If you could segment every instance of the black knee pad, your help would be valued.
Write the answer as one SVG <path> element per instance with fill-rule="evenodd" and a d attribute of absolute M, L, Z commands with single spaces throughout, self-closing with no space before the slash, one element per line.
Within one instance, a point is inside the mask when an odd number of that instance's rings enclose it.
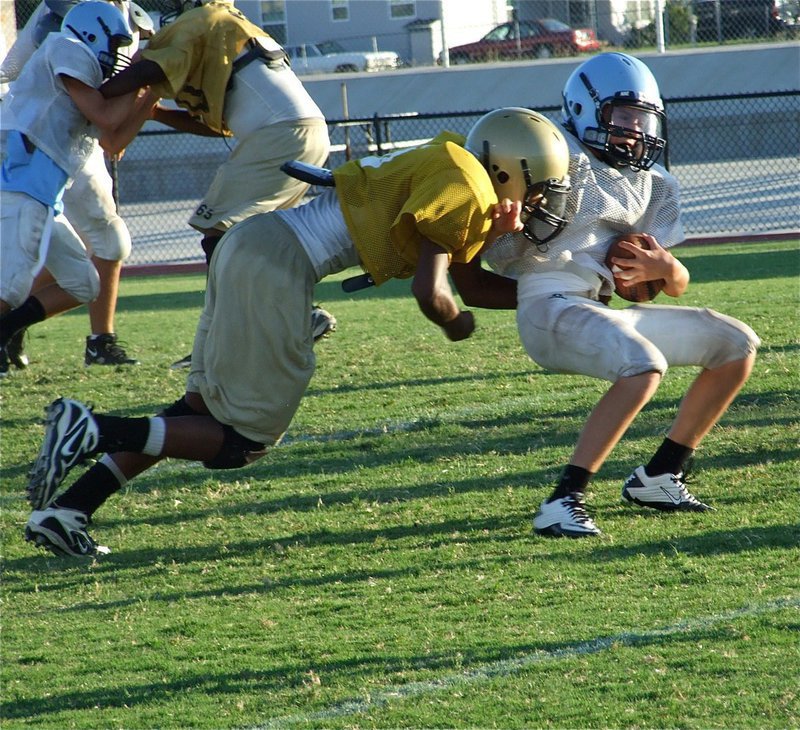
<path fill-rule="evenodd" d="M 249 439 L 241 435 L 228 425 L 223 425 L 224 435 L 224 440 L 219 452 L 212 460 L 203 462 L 204 467 L 210 469 L 233 469 L 243 467 L 262 457 L 266 451 L 266 445 Z"/>
<path fill-rule="evenodd" d="M 192 409 L 187 403 L 184 396 L 182 396 L 172 404 L 161 411 L 157 416 L 166 417 L 193 416 L 204 415 Z"/>

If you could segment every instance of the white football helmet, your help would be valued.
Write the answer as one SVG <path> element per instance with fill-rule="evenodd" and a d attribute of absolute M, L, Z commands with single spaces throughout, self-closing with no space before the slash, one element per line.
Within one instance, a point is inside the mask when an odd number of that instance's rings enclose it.
<path fill-rule="evenodd" d="M 467 136 L 465 147 L 480 160 L 489 175 L 498 198 L 522 201 L 523 234 L 542 248 L 562 230 L 568 222 L 565 216 L 567 197 L 570 190 L 568 146 L 561 131 L 543 115 L 525 108 L 507 107 L 489 112 L 476 122 Z"/>
<path fill-rule="evenodd" d="M 564 127 L 588 146 L 600 151 L 608 163 L 621 167 L 627 166 L 635 170 L 649 169 L 657 160 L 666 145 L 664 106 L 656 80 L 646 65 L 637 59 L 622 53 L 612 52 L 597 55 L 583 62 L 572 73 L 564 86 L 562 111 Z"/>
<path fill-rule="evenodd" d="M 131 30 L 125 17 L 116 6 L 103 0 L 86 0 L 75 5 L 65 14 L 61 28 L 62 33 L 71 33 L 90 48 L 99 62 L 105 79 L 113 73 L 117 61 L 119 48 L 131 44 L 133 39 Z"/>
<path fill-rule="evenodd" d="M 138 28 L 139 32 L 145 36 L 153 33 L 155 29 L 153 21 L 149 14 L 140 6 L 133 2 L 129 2 L 129 20 L 132 25 Z"/>

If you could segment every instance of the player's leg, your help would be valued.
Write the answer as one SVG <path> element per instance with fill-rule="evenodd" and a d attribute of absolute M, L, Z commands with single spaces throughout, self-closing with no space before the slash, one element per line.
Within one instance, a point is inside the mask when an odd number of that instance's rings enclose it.
<path fill-rule="evenodd" d="M 702 368 L 683 400 L 667 436 L 648 463 L 635 469 L 623 485 L 623 498 L 640 505 L 668 511 L 679 510 L 704 511 L 712 508 L 692 496 L 685 487 L 685 478 L 695 451 L 705 436 L 723 415 L 750 375 L 760 341 L 752 329 L 740 321 L 712 310 L 686 307 L 652 306 L 642 308 L 636 323 L 637 329 L 654 342 L 664 354 L 670 365 L 694 365 Z"/>
<path fill-rule="evenodd" d="M 128 467 L 119 466 L 120 475 L 127 480 L 139 474 L 155 462 L 152 458 L 173 457 L 201 460 L 213 457 L 219 447 L 219 439 L 214 436 L 223 426 L 213 420 L 201 399 L 193 396 L 195 408 L 191 407 L 185 396 L 156 417 L 132 419 L 97 414 L 84 404 L 70 399 L 59 398 L 48 407 L 44 440 L 30 473 L 28 492 L 30 501 L 35 510 L 42 510 L 49 505 L 67 474 L 76 465 L 97 453 L 115 454 L 129 452 L 121 457 Z M 214 316 L 215 296 L 208 296 L 197 330 L 194 349 L 198 362 L 202 361 L 208 327 Z M 78 490 L 99 488 L 95 480 L 79 485 Z M 201 428 L 209 429 L 212 433 L 196 433 Z M 182 429 L 186 429 L 188 441 L 182 435 Z M 186 418 L 199 418 L 196 423 Z"/>
<path fill-rule="evenodd" d="M 724 414 L 749 377 L 755 361 L 755 352 L 745 357 L 712 369 L 705 369 L 700 373 L 683 400 L 677 416 L 669 432 L 669 437 L 696 449 L 704 437 Z"/>
<path fill-rule="evenodd" d="M 596 405 L 585 422 L 569 462 L 594 474 L 598 471 L 610 453 L 625 433 L 642 408 L 648 403 L 656 391 L 661 381 L 661 374 L 657 372 L 649 372 L 629 377 L 622 377 L 613 384 Z"/>
<path fill-rule="evenodd" d="M 34 509 L 25 532 L 30 539 L 54 551 L 71 555 L 94 554 L 99 548 L 86 531 L 89 518 L 102 503 L 129 480 L 164 456 L 202 461 L 209 469 L 239 468 L 264 455 L 266 447 L 280 440 L 297 408 L 315 367 L 310 331 L 304 330 L 315 279 L 313 268 L 291 232 L 278 219 L 271 228 L 261 228 L 255 220 L 242 225 L 244 245 L 238 249 L 233 231 L 230 250 L 221 262 L 219 287 L 216 258 L 210 271 L 208 292 L 195 339 L 193 365 L 187 394 L 158 417 L 134 419 L 95 414 L 78 402 L 59 400 L 52 404 L 46 437 L 31 476 L 30 495 Z M 87 456 L 102 451 L 110 452 L 60 496 L 52 498 L 68 470 Z M 275 244 L 269 248 L 259 244 L 265 236 Z M 283 316 L 273 316 L 279 308 Z"/>
<path fill-rule="evenodd" d="M 50 406 L 47 431 L 44 443 L 31 474 L 29 497 L 34 508 L 26 525 L 26 539 L 59 554 L 78 556 L 105 552 L 88 533 L 87 528 L 93 514 L 113 493 L 166 456 L 199 460 L 214 458 L 224 440 L 223 426 L 209 416 L 195 415 L 177 417 L 125 418 L 92 413 L 86 406 L 77 402 L 61 399 Z M 54 498 L 54 491 L 69 468 L 91 455 L 103 451 L 109 452 L 79 478 L 68 490 Z"/>
<path fill-rule="evenodd" d="M 36 270 L 41 264 L 40 258 L 41 248 L 51 214 L 47 207 L 22 193 L 3 191 L 3 203 L 0 207 L 0 280 L 0 377 L 6 377 L 12 363 L 7 353 L 7 346 L 19 331 L 24 329 L 28 320 L 42 321 L 44 314 L 41 306 L 25 305 L 32 289 Z M 36 311 L 28 311 L 33 306 Z"/>
<path fill-rule="evenodd" d="M 534 530 L 541 535 L 579 537 L 597 535 L 600 531 L 586 511 L 584 495 L 590 481 L 641 409 L 655 393 L 667 364 L 657 349 L 633 329 L 624 311 L 614 310 L 588 298 L 558 294 L 521 301 L 517 316 L 520 335 L 528 353 L 538 364 L 556 371 L 581 374 L 610 381 L 612 385 L 587 418 L 569 462 L 551 495 L 542 502 L 534 518 Z"/>
<path fill-rule="evenodd" d="M 695 449 L 726 410 L 747 380 L 751 372 L 760 340 L 751 328 L 735 318 L 711 310 L 682 307 L 663 307 L 650 319 L 642 319 L 637 328 L 659 347 L 671 365 L 700 365 L 702 370 L 684 397 L 669 435 Z M 665 330 L 672 333 L 681 332 L 679 337 L 665 334 Z"/>
<path fill-rule="evenodd" d="M 90 334 L 86 340 L 85 365 L 136 365 L 138 361 L 128 355 L 116 332 L 115 318 L 122 265 L 131 252 L 131 236 L 126 224 L 117 212 L 113 194 L 113 183 L 107 168 L 102 150 L 97 146 L 69 189 L 64 193 L 65 213 L 91 254 L 100 278 L 100 292 L 96 299 L 89 304 Z"/>
<path fill-rule="evenodd" d="M 223 239 L 216 251 L 209 272 L 205 308 L 200 317 L 187 388 L 200 394 L 212 414 L 221 422 L 231 424 L 245 437 L 271 445 L 279 440 L 294 415 L 314 370 L 315 362 L 309 317 L 316 275 L 308 258 L 293 232 L 278 215 L 263 214 L 249 218 L 233 227 Z M 198 335 L 204 328 L 207 334 L 202 338 Z"/>
<path fill-rule="evenodd" d="M 27 297 L 21 304 L 3 315 L 0 321 L 0 346 L 5 351 L 8 341 L 16 334 L 39 322 L 90 301 L 97 296 L 99 289 L 99 278 L 96 270 L 89 259 L 83 244 L 63 216 L 59 215 L 53 219 L 51 232 L 43 234 L 47 236 L 47 243 L 42 245 L 43 250 L 34 252 L 31 246 L 18 246 L 13 255 L 4 258 L 4 271 L 8 266 L 8 277 L 17 296 L 23 289 L 20 284 L 23 279 L 27 282 L 28 290 L 33 286 L 33 273 L 43 264 L 53 274 L 54 282 L 48 284 Z M 13 264 L 21 256 L 27 256 L 27 268 L 20 268 Z M 4 200 L 4 209 L 8 207 L 7 196 Z"/>
<path fill-rule="evenodd" d="M 321 119 L 280 123 L 261 128 L 240 139 L 228 158 L 218 170 L 202 202 L 189 221 L 190 225 L 202 231 L 213 229 L 225 231 L 233 225 L 254 215 L 275 210 L 292 208 L 301 203 L 308 193 L 309 185 L 284 173 L 280 168 L 286 160 L 297 159 L 316 165 L 323 165 L 328 158 L 329 146 L 326 124 Z"/>

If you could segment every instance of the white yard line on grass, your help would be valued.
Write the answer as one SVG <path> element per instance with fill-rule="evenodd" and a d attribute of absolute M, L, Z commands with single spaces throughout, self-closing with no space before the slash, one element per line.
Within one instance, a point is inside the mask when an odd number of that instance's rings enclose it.
<path fill-rule="evenodd" d="M 354 715 L 387 705 L 396 700 L 402 700 L 426 695 L 460 686 L 476 684 L 496 677 L 509 675 L 536 665 L 562 659 L 599 653 L 615 645 L 631 646 L 647 643 L 656 639 L 703 630 L 719 623 L 771 613 L 787 609 L 800 607 L 800 597 L 789 597 L 762 604 L 749 604 L 737 610 L 683 621 L 669 626 L 636 633 L 623 633 L 582 642 L 551 651 L 539 651 L 511 659 L 497 661 L 455 673 L 447 674 L 432 680 L 389 686 L 381 690 L 369 690 L 367 698 L 340 702 L 322 710 L 270 719 L 266 723 L 252 727 L 247 730 L 266 730 L 335 719 Z"/>

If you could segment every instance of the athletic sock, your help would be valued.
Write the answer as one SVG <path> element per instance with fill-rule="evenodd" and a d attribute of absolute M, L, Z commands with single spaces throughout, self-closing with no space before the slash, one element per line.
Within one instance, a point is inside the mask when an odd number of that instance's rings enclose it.
<path fill-rule="evenodd" d="M 565 497 L 572 493 L 578 492 L 584 493 L 593 474 L 593 473 L 583 468 L 570 464 L 565 467 L 558 485 L 547 501 L 551 502 Z"/>
<path fill-rule="evenodd" d="M 146 417 L 138 418 L 119 417 L 102 414 L 92 414 L 98 427 L 99 433 L 98 452 L 113 453 L 123 451 L 142 453 L 149 436 L 151 419 Z"/>
<path fill-rule="evenodd" d="M 62 494 L 54 501 L 53 506 L 78 510 L 90 516 L 113 494 L 123 487 L 126 481 L 118 469 L 112 469 L 104 457 L 83 474 Z"/>
<path fill-rule="evenodd" d="M 686 464 L 694 453 L 694 449 L 688 447 L 680 444 L 666 437 L 645 468 L 645 472 L 648 476 L 653 477 L 664 473 L 677 474 L 683 472 Z"/>
<path fill-rule="evenodd" d="M 0 319 L 0 346 L 4 347 L 17 332 L 39 322 L 43 321 L 46 317 L 46 313 L 44 308 L 40 301 L 34 296 L 31 296 L 18 307 L 4 314 Z"/>

